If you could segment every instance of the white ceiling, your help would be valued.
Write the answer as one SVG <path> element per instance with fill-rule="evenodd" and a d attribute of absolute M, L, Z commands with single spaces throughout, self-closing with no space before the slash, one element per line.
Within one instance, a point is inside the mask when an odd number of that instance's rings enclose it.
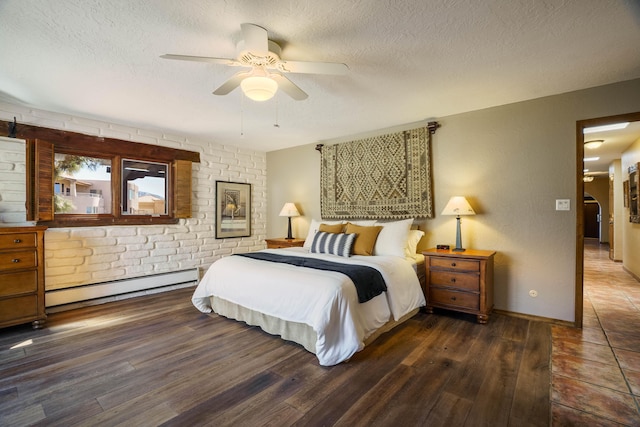
<path fill-rule="evenodd" d="M 0 0 L 0 99 L 47 110 L 162 131 L 166 133 L 266 151 L 316 142 L 473 110 L 632 79 L 640 77 L 640 2 L 632 0 L 427 0 L 407 1 L 385 0 L 242 0 L 228 1 L 206 0 Z M 224 97 L 210 93 L 238 69 L 215 64 L 164 60 L 158 57 L 166 53 L 235 58 L 235 44 L 240 38 L 240 23 L 261 25 L 282 48 L 283 59 L 348 63 L 351 72 L 345 76 L 289 74 L 290 79 L 310 95 L 306 101 L 295 101 L 282 94 L 267 102 L 259 103 L 243 100 L 239 89 Z"/>
<path fill-rule="evenodd" d="M 613 160 L 621 158 L 621 154 L 629 148 L 636 140 L 640 139 L 640 122 L 631 122 L 626 128 L 617 130 L 585 134 L 584 139 L 585 142 L 593 140 L 604 140 L 603 144 L 599 148 L 593 149 L 584 148 L 584 158 L 594 158 L 598 160 L 584 162 L 585 175 L 592 175 L 597 178 L 602 177 L 608 178 L 609 172 L 609 166 Z"/>

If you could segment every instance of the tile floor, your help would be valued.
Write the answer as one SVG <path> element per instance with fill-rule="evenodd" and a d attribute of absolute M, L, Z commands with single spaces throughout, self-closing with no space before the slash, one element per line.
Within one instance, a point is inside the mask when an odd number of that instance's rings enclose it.
<path fill-rule="evenodd" d="M 608 245 L 600 245 L 595 241 L 587 241 L 585 245 L 584 280 L 584 316 L 583 329 L 558 326 L 552 326 L 551 388 L 552 426 L 640 426 L 640 283 L 622 269 L 622 264 L 608 260 Z"/>

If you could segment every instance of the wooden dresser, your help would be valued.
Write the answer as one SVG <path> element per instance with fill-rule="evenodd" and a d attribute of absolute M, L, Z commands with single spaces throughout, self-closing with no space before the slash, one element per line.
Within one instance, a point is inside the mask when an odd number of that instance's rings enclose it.
<path fill-rule="evenodd" d="M 486 323 L 493 308 L 494 295 L 493 284 L 494 251 L 468 249 L 463 252 L 456 252 L 449 250 L 442 250 L 430 249 L 422 253 L 425 257 L 425 268 L 426 276 L 424 292 L 427 303 L 427 312 L 432 313 L 435 307 L 475 314 L 479 323 Z"/>
<path fill-rule="evenodd" d="M 36 226 L 32 227 L 0 227 L 0 328 L 24 323 L 32 322 L 33 328 L 37 329 L 43 327 L 46 317 L 44 295 L 44 232 L 47 227 Z"/>
<path fill-rule="evenodd" d="M 265 239 L 267 244 L 267 248 L 272 249 L 292 247 L 302 247 L 305 241 L 304 239 L 299 239 L 274 238 L 270 239 Z"/>

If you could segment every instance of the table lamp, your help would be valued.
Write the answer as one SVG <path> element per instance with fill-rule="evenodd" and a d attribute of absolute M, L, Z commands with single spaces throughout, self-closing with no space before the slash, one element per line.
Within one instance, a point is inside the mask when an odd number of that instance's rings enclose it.
<path fill-rule="evenodd" d="M 442 215 L 455 215 L 457 220 L 456 247 L 452 250 L 458 252 L 462 252 L 466 250 L 462 248 L 461 237 L 460 215 L 475 215 L 475 212 L 472 208 L 464 196 L 455 196 L 450 199 L 442 212 Z"/>
<path fill-rule="evenodd" d="M 288 233 L 286 239 L 290 240 L 294 238 L 292 236 L 291 221 L 291 217 L 298 216 L 300 215 L 294 203 L 286 202 L 279 214 L 279 216 L 284 216 L 288 217 Z"/>

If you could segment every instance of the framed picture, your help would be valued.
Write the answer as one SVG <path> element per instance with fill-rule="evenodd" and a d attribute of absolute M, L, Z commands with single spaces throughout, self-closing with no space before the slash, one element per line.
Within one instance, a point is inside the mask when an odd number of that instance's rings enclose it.
<path fill-rule="evenodd" d="M 215 235 L 216 239 L 239 237 L 246 237 L 251 235 L 251 184 L 220 181 L 216 181 L 216 226 Z"/>
<path fill-rule="evenodd" d="M 629 181 L 627 180 L 623 182 L 623 203 L 624 207 L 629 207 Z"/>

